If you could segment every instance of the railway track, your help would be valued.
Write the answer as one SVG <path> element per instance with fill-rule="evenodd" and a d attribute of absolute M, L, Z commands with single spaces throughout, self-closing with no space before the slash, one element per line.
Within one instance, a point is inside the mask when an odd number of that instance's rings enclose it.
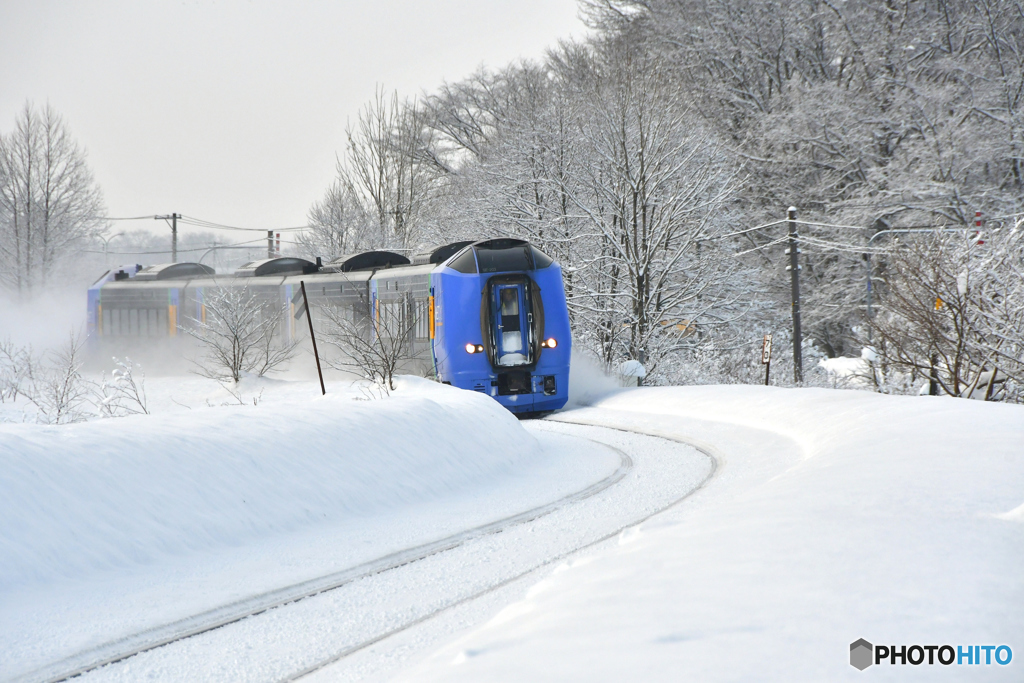
<path fill-rule="evenodd" d="M 18 683 L 58 683 L 154 649 L 226 626 L 273 609 L 333 590 L 367 577 L 389 571 L 450 550 L 470 542 L 543 517 L 567 505 L 592 497 L 621 480 L 633 467 L 632 458 L 615 448 L 620 457 L 620 465 L 610 475 L 586 488 L 547 504 L 428 543 L 401 550 L 340 571 L 252 596 L 182 619 L 116 639 L 80 652 L 11 680 Z"/>
<path fill-rule="evenodd" d="M 336 572 L 229 603 L 195 615 L 119 638 L 59 660 L 13 679 L 19 683 L 56 683 L 68 680 L 149 651 L 210 632 L 277 608 L 334 590 L 360 580 L 387 572 L 455 549 L 475 541 L 545 517 L 568 506 L 588 499 L 608 489 L 623 479 L 634 467 L 634 460 L 618 447 L 593 439 L 589 439 L 618 453 L 620 462 L 616 470 L 591 486 L 547 504 L 428 543 L 409 548 Z M 551 421 L 596 427 L 660 438 L 693 447 L 709 459 L 711 469 L 698 485 L 654 511 L 620 525 L 598 537 L 549 557 L 498 581 L 407 619 L 400 624 L 338 650 L 278 680 L 296 681 L 398 634 L 409 630 L 459 606 L 470 603 L 588 548 L 598 545 L 676 505 L 704 487 L 714 476 L 718 468 L 718 460 L 707 447 L 668 435 L 653 435 L 572 418 L 570 413 L 554 417 Z"/>
<path fill-rule="evenodd" d="M 708 444 L 700 444 L 668 434 L 653 434 L 614 427 L 594 421 L 555 416 L 550 421 L 588 426 L 656 437 L 690 446 L 703 454 L 710 460 L 711 468 L 705 478 L 695 487 L 663 507 L 648 514 L 642 518 L 621 526 L 596 539 L 550 558 L 488 587 L 457 599 L 439 608 L 432 610 L 401 625 L 339 651 L 332 655 L 286 677 L 278 679 L 278 683 L 291 683 L 302 679 L 349 656 L 417 626 L 461 605 L 471 602 L 525 578 L 529 575 L 587 549 L 613 539 L 625 530 L 638 525 L 680 503 L 705 487 L 718 471 L 719 459 Z M 601 443 L 607 447 L 615 448 L 609 444 Z M 619 450 L 623 457 L 627 456 Z"/>

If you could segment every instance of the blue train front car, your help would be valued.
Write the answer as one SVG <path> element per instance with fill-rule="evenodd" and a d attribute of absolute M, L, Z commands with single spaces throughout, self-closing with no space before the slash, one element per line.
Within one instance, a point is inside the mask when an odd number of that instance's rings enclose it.
<path fill-rule="evenodd" d="M 436 376 L 439 380 L 461 388 L 486 393 L 516 414 L 542 413 L 559 409 L 567 403 L 571 344 L 570 328 L 561 269 L 550 257 L 523 240 L 493 239 L 467 245 L 430 273 L 435 326 L 432 344 Z"/>

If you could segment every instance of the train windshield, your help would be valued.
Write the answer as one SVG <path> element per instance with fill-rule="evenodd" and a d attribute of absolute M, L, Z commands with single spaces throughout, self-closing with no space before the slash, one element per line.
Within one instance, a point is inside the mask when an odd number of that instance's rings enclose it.
<path fill-rule="evenodd" d="M 490 273 L 514 271 L 527 271 L 533 269 L 530 248 L 525 242 L 508 248 L 476 247 L 477 260 L 480 273 Z"/>
<path fill-rule="evenodd" d="M 530 363 L 532 354 L 529 331 L 530 317 L 526 312 L 525 289 L 523 284 L 496 285 L 493 290 L 494 301 L 492 310 L 495 312 L 496 346 L 495 360 L 497 365 L 508 367 L 522 365 Z"/>

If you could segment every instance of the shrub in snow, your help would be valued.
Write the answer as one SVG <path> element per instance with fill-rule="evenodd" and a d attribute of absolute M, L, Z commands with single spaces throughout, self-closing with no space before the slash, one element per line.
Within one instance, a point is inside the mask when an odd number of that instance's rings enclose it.
<path fill-rule="evenodd" d="M 407 369 L 409 362 L 417 358 L 408 342 L 414 333 L 416 320 L 407 300 L 380 305 L 379 315 L 374 319 L 369 315 L 369 303 L 364 297 L 358 308 L 342 308 L 328 305 L 320 308 L 322 322 L 320 335 L 327 345 L 334 348 L 339 354 L 323 358 L 326 363 L 336 369 L 354 373 L 369 381 L 370 385 L 363 387 L 363 394 L 368 398 L 384 396 L 395 390 L 395 377 Z"/>
<path fill-rule="evenodd" d="M 84 339 L 73 332 L 64 345 L 48 354 L 45 363 L 33 358 L 28 350 L 23 357 L 27 363 L 25 371 L 26 382 L 22 388 L 22 393 L 38 410 L 38 420 L 48 424 L 64 424 L 84 421 L 95 414 L 91 409 L 94 389 L 81 373 Z"/>
<path fill-rule="evenodd" d="M 140 372 L 141 376 L 136 380 L 135 371 L 135 366 L 129 358 L 119 359 L 113 358 L 116 368 L 112 371 L 110 380 L 104 380 L 97 388 L 98 398 L 97 404 L 102 415 L 109 417 L 114 417 L 133 414 L 149 414 L 145 386 L 145 374 Z"/>
<path fill-rule="evenodd" d="M 247 287 L 213 291 L 204 298 L 206 321 L 197 323 L 195 328 L 185 328 L 187 332 L 199 342 L 203 349 L 203 355 L 194 360 L 200 374 L 213 379 L 239 381 L 245 372 L 261 376 L 276 369 L 291 358 L 296 350 L 296 343 L 283 340 L 278 333 L 282 311 L 262 299 Z"/>

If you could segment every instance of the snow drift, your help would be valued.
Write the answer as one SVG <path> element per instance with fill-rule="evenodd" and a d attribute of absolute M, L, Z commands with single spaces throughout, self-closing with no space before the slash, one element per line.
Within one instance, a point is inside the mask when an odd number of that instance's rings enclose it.
<path fill-rule="evenodd" d="M 144 415 L 56 427 L 22 424 L 0 424 L 0 584 L 6 592 L 29 582 L 84 575 L 107 568 L 152 563 L 162 556 L 242 544 L 252 539 L 448 496 L 496 479 L 540 457 L 540 445 L 509 412 L 488 397 L 406 377 L 404 391 L 385 400 L 354 400 L 351 392 L 310 399 L 310 386 L 302 385 L 303 399 L 278 391 L 275 400 L 247 406 L 218 407 L 159 415 Z"/>
<path fill-rule="evenodd" d="M 716 475 L 701 492 L 674 509 L 653 518 L 623 542 L 567 564 L 481 628 L 407 672 L 403 680 L 782 681 L 859 680 L 865 675 L 891 680 L 912 676 L 965 677 L 959 667 L 880 665 L 865 674 L 849 665 L 849 644 L 862 637 L 875 644 L 1007 645 L 1014 650 L 1010 666 L 970 667 L 984 680 L 1019 680 L 1024 628 L 1024 537 L 1021 522 L 1024 499 L 1024 408 L 939 397 L 890 397 L 866 392 L 738 386 L 704 386 L 626 390 L 561 417 L 688 439 L 712 452 L 720 464 Z"/>

